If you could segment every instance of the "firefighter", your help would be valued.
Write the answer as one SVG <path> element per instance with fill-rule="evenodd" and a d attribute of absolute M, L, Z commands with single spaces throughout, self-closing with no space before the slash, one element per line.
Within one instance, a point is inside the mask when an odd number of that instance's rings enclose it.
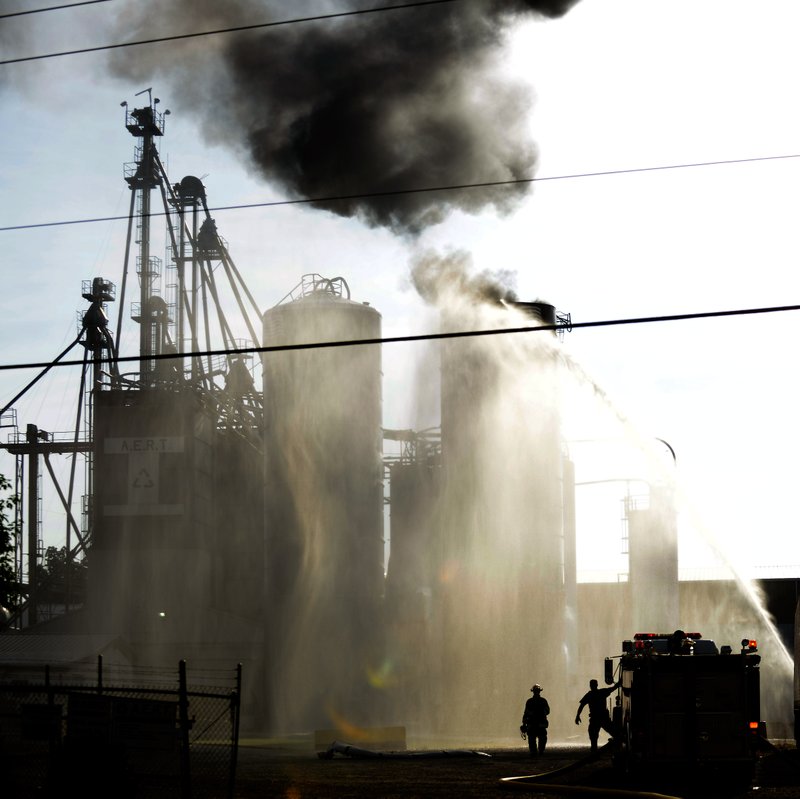
<path fill-rule="evenodd" d="M 527 739 L 531 758 L 544 753 L 547 740 L 548 716 L 550 712 L 550 708 L 546 699 L 541 695 L 542 687 L 538 684 L 534 684 L 531 689 L 533 696 L 526 701 L 520 729 L 522 739 Z"/>
<path fill-rule="evenodd" d="M 589 707 L 589 716 L 588 733 L 590 740 L 592 752 L 596 752 L 600 730 L 604 730 L 613 736 L 614 732 L 607 704 L 607 697 L 620 686 L 619 682 L 609 688 L 599 689 L 597 680 L 593 679 L 589 682 L 590 690 L 581 698 L 575 719 L 576 726 L 581 723 L 581 713 L 585 705 Z"/>

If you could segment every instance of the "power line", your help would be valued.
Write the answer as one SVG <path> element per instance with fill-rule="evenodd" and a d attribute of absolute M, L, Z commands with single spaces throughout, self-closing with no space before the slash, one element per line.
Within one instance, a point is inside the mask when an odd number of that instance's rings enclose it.
<path fill-rule="evenodd" d="M 465 184 L 461 184 L 370 192 L 344 195 L 337 195 L 210 207 L 208 211 L 223 211 L 305 204 L 320 204 L 361 199 L 371 199 L 420 193 L 432 193 L 529 184 L 533 183 L 582 178 L 601 177 L 650 172 L 747 163 L 799 158 L 800 154 L 784 154 L 780 155 L 701 162 L 578 173 Z M 129 216 L 108 216 L 7 226 L 0 227 L 0 232 L 103 222 L 127 220 Z M 154 217 L 165 216 L 167 212 L 152 212 L 147 216 Z"/>
<path fill-rule="evenodd" d="M 29 10 L 5 13 L 0 15 L 0 19 L 46 12 L 100 3 L 105 2 L 109 2 L 109 0 L 82 0 L 81 2 L 77 2 Z"/>
<path fill-rule="evenodd" d="M 419 1 L 396 5 L 382 6 L 299 18 L 238 26 L 208 31 L 204 31 L 112 44 L 10 59 L 0 60 L 0 65 L 27 62 L 80 54 L 159 43 L 182 40 L 207 36 L 261 29 L 286 25 L 346 17 L 364 14 L 456 2 L 461 0 L 417 0 Z"/>
<path fill-rule="evenodd" d="M 458 331 L 348 340 L 342 340 L 242 348 L 229 348 L 189 352 L 156 354 L 145 356 L 137 355 L 103 359 L 103 363 L 127 363 L 145 360 L 169 360 L 230 355 L 247 355 L 333 348 L 440 340 L 552 331 L 677 321 L 682 321 L 796 311 L 800 311 L 800 305 L 789 305 L 731 310 L 626 318 L 585 322 L 576 322 L 471 331 Z M 0 371 L 42 368 L 48 369 L 54 366 L 83 366 L 86 361 L 82 359 L 14 364 L 0 364 Z"/>

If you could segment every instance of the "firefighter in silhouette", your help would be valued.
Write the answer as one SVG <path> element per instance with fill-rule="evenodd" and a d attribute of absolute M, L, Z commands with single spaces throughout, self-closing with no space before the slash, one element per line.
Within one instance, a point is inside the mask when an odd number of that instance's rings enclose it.
<path fill-rule="evenodd" d="M 590 690 L 581 698 L 575 719 L 575 725 L 581 724 L 581 713 L 585 705 L 589 707 L 589 716 L 588 733 L 590 740 L 592 752 L 596 752 L 600 730 L 604 730 L 613 736 L 614 732 L 607 704 L 607 697 L 620 686 L 619 682 L 609 688 L 599 689 L 597 680 L 593 679 L 590 682 Z"/>
<path fill-rule="evenodd" d="M 669 638 L 667 643 L 669 654 L 691 654 L 691 641 L 687 637 L 686 633 L 682 630 L 676 630 Z"/>
<path fill-rule="evenodd" d="M 533 696 L 526 701 L 520 729 L 522 739 L 527 738 L 530 756 L 534 758 L 537 754 L 544 754 L 547 740 L 548 716 L 551 710 L 547 701 L 541 694 L 542 689 L 540 685 L 534 684 L 531 689 Z"/>

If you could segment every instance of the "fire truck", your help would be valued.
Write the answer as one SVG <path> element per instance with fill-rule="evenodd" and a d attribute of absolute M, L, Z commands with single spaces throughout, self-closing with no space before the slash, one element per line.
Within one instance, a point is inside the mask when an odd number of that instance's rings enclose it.
<path fill-rule="evenodd" d="M 605 679 L 607 684 L 620 683 L 612 719 L 616 729 L 614 763 L 628 771 L 699 767 L 721 767 L 730 776 L 751 777 L 759 742 L 766 737 L 766 724 L 760 720 L 760 658 L 755 640 L 743 639 L 737 653 L 729 646 L 718 647 L 713 640 L 703 638 L 701 634 L 678 630 L 672 633 L 640 633 L 622 643 L 622 654 L 605 660 Z M 617 675 L 615 680 L 615 662 L 618 658 Z"/>

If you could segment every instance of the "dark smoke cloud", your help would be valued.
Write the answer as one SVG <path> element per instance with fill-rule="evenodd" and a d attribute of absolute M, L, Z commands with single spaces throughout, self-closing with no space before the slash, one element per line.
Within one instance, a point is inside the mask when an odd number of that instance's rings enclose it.
<path fill-rule="evenodd" d="M 439 253 L 433 250 L 421 250 L 412 258 L 410 272 L 412 285 L 423 299 L 435 306 L 446 304 L 455 297 L 473 304 L 497 304 L 517 301 L 517 296 L 514 290 L 515 273 L 509 270 L 485 270 L 474 274 L 471 255 L 466 251 L 458 249 L 443 253 Z"/>
<path fill-rule="evenodd" d="M 529 87 L 500 74 L 501 47 L 513 22 L 532 13 L 562 16 L 577 0 L 464 0 L 454 3 L 374 13 L 199 40 L 152 50 L 157 62 L 148 54 L 119 51 L 112 58 L 117 76 L 152 81 L 154 68 L 167 79 L 174 94 L 169 102 L 173 110 L 199 113 L 207 138 L 241 151 L 266 180 L 280 187 L 292 198 L 314 198 L 399 191 L 424 187 L 532 178 L 536 152 L 526 127 L 532 97 Z M 414 234 L 444 218 L 454 207 L 473 214 L 491 205 L 501 213 L 510 211 L 529 189 L 525 186 L 337 200 L 313 205 L 401 233 Z M 362 8 L 366 5 L 317 2 L 265 3 L 174 0 L 166 13 L 162 3 L 139 2 L 124 23 L 131 38 L 151 30 L 157 20 L 167 34 L 180 17 L 198 30 Z"/>

